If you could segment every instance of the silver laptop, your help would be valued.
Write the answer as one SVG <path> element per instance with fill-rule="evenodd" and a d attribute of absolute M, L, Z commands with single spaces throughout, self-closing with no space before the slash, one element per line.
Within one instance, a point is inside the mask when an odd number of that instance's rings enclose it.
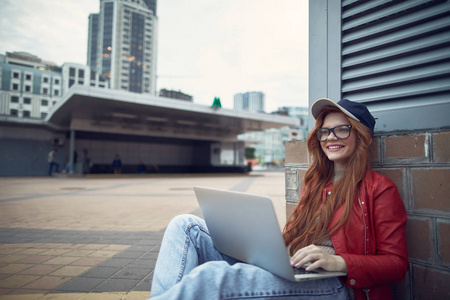
<path fill-rule="evenodd" d="M 307 272 L 303 269 L 297 270 L 290 265 L 288 252 L 283 239 L 271 199 L 267 197 L 258 195 L 199 187 L 194 187 L 195 193 L 215 247 L 222 253 L 235 258 L 243 262 L 257 266 L 283 278 L 293 281 L 300 281 L 342 276 L 347 274 L 342 272 L 329 272 L 322 269 Z"/>

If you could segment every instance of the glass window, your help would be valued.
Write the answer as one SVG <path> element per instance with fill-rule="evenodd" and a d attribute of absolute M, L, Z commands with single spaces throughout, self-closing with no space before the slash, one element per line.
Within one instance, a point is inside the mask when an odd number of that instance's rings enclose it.
<path fill-rule="evenodd" d="M 18 72 L 13 72 L 13 78 L 18 79 L 20 77 L 20 73 Z"/>
<path fill-rule="evenodd" d="M 12 86 L 12 90 L 18 91 L 19 89 L 19 85 L 17 83 L 13 83 Z"/>
<path fill-rule="evenodd" d="M 48 113 L 43 112 L 42 114 L 41 112 L 41 117 L 42 119 L 46 118 L 47 114 Z"/>
<path fill-rule="evenodd" d="M 14 103 L 18 103 L 19 101 L 19 97 L 17 96 L 11 96 L 11 102 Z"/>
<path fill-rule="evenodd" d="M 23 111 L 23 117 L 25 118 L 29 118 L 30 116 L 30 111 Z"/>
<path fill-rule="evenodd" d="M 18 110 L 14 109 L 11 109 L 10 111 L 10 115 L 13 116 L 18 116 Z"/>
<path fill-rule="evenodd" d="M 47 77 L 43 77 L 43 83 L 49 83 L 49 78 Z"/>
<path fill-rule="evenodd" d="M 26 87 L 25 85 L 25 91 L 27 92 L 31 92 L 31 86 L 27 85 Z"/>
<path fill-rule="evenodd" d="M 54 90 L 54 94 L 55 96 L 59 96 L 59 90 Z"/>
<path fill-rule="evenodd" d="M 43 93 L 45 95 L 49 94 L 48 93 L 48 88 L 43 88 L 42 94 Z"/>
<path fill-rule="evenodd" d="M 75 81 L 76 80 L 70 79 L 69 82 L 69 88 L 74 85 Z"/>
<path fill-rule="evenodd" d="M 25 80 L 29 81 L 32 80 L 32 75 L 30 74 L 26 74 L 25 76 Z"/>
<path fill-rule="evenodd" d="M 71 68 L 73 67 L 69 68 L 69 76 L 75 76 L 75 68 Z"/>
<path fill-rule="evenodd" d="M 78 84 L 83 85 L 84 84 L 84 80 L 80 79 L 78 80 Z"/>
<path fill-rule="evenodd" d="M 83 69 L 79 69 L 78 72 L 78 77 L 80 78 L 84 78 L 84 75 L 85 73 Z"/>
<path fill-rule="evenodd" d="M 60 84 L 60 80 L 59 79 L 55 79 L 54 82 L 57 86 L 58 85 Z"/>
<path fill-rule="evenodd" d="M 24 104 L 31 104 L 31 98 L 25 97 L 24 100 Z"/>
<path fill-rule="evenodd" d="M 43 99 L 42 101 L 41 99 L 41 106 L 48 106 L 48 100 Z"/>

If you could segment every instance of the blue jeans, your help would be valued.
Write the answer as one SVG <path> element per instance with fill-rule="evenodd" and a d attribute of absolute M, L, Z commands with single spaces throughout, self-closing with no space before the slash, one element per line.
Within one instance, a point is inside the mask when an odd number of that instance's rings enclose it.
<path fill-rule="evenodd" d="M 55 162 L 49 162 L 49 168 L 48 175 L 51 176 L 52 176 L 53 167 L 55 167 L 57 173 L 59 170 L 59 164 Z"/>
<path fill-rule="evenodd" d="M 186 299 L 206 300 L 217 299 L 329 299 L 337 300 L 348 299 L 348 291 L 337 278 L 298 282 L 288 281 L 258 267 L 240 262 L 223 254 L 216 250 L 210 237 L 204 220 L 192 215 L 181 215 L 172 220 L 166 230 L 160 250 L 153 277 L 151 292 L 151 299 L 157 300 Z"/>

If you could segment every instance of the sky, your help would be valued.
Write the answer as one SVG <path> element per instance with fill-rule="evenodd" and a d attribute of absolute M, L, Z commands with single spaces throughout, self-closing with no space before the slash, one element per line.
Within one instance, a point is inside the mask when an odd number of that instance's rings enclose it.
<path fill-rule="evenodd" d="M 282 106 L 308 106 L 308 0 L 159 0 L 157 6 L 158 25 L 157 82 L 157 91 L 163 88 L 180 91 L 193 96 L 193 103 L 211 105 L 215 97 L 219 97 L 224 108 L 233 108 L 233 98 L 235 94 L 261 90 L 265 95 L 265 112 L 271 112 Z M 86 64 L 88 27 L 88 14 L 99 12 L 99 0 L 0 0 L 0 54 L 16 51 L 24 51 L 60 65 L 66 62 Z"/>

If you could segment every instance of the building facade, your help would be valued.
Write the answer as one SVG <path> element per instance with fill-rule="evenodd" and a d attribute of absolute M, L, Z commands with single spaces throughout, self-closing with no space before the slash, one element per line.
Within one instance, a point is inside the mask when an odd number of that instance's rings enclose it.
<path fill-rule="evenodd" d="M 56 104 L 69 89 L 74 84 L 85 86 L 107 88 L 107 82 L 103 81 L 95 72 L 92 72 L 89 66 L 71 63 L 66 63 L 60 67 L 53 63 L 45 61 L 34 55 L 23 52 L 15 52 L 11 53 L 7 52 L 6 55 L 0 55 L 0 115 L 21 118 L 44 119 L 47 115 L 52 106 Z"/>
<path fill-rule="evenodd" d="M 260 92 L 247 92 L 245 93 L 241 93 L 235 94 L 234 99 L 234 109 L 236 110 L 240 110 L 252 112 L 264 112 L 265 110 L 265 97 L 264 93 Z"/>
<path fill-rule="evenodd" d="M 272 113 L 275 114 L 284 115 L 288 116 L 295 117 L 299 119 L 299 127 L 297 128 L 291 128 L 294 129 L 298 129 L 298 134 L 297 136 L 297 131 L 293 131 L 292 133 L 293 135 L 290 140 L 302 140 L 307 138 L 309 131 L 308 121 L 309 115 L 309 108 L 307 107 L 281 107 L 275 112 Z"/>
<path fill-rule="evenodd" d="M 61 98 L 62 90 L 62 78 L 60 70 L 54 64 L 45 62 L 39 58 L 24 52 L 18 53 L 7 53 L 0 58 L 0 79 L 1 83 L 0 94 L 0 115 L 3 115 L 22 118 L 45 118 L 51 106 Z"/>
<path fill-rule="evenodd" d="M 157 34 L 156 1 L 122 0 L 100 0 L 100 13 L 89 15 L 88 51 L 87 64 L 104 78 L 109 84 L 110 88 L 146 94 L 155 95 L 156 91 L 156 70 Z"/>

